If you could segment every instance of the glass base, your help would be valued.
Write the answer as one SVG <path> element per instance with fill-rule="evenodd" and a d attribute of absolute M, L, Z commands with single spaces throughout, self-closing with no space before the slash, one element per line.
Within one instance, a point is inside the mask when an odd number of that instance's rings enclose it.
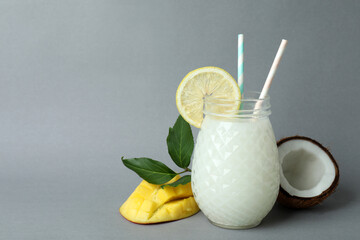
<path fill-rule="evenodd" d="M 210 220 L 209 219 L 210 223 L 211 223 L 216 226 L 219 227 L 227 229 L 248 229 L 256 227 L 262 222 L 260 221 L 254 224 L 242 226 L 235 226 L 227 225 L 216 223 Z"/>

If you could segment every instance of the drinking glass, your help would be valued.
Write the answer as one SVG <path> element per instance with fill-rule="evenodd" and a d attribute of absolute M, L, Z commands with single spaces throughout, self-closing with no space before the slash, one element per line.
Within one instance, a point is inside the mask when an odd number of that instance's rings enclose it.
<path fill-rule="evenodd" d="M 279 191 L 280 173 L 277 146 L 269 116 L 271 112 L 270 107 L 270 96 L 258 100 L 260 93 L 256 92 L 245 92 L 241 100 L 215 98 L 210 96 L 204 98 L 204 119 L 198 135 L 194 152 L 192 171 L 192 188 L 196 202 L 211 223 L 220 227 L 234 229 L 245 229 L 257 226 L 273 207 Z"/>

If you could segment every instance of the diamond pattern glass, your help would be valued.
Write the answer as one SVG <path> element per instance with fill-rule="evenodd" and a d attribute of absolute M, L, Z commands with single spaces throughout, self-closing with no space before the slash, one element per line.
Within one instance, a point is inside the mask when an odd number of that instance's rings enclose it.
<path fill-rule="evenodd" d="M 277 197 L 279 188 L 279 163 L 276 142 L 269 117 L 245 119 L 228 119 L 206 116 L 203 122 L 202 127 L 198 135 L 193 158 L 192 187 L 195 199 L 202 211 L 213 224 L 227 228 L 249 228 L 258 225 L 269 212 L 273 206 Z"/>

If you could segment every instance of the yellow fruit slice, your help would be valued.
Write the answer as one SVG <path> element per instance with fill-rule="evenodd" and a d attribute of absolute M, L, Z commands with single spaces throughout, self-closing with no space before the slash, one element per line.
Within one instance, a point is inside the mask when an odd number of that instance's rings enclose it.
<path fill-rule="evenodd" d="M 221 68 L 215 67 L 203 67 L 192 71 L 185 76 L 179 86 L 176 93 L 176 104 L 179 112 L 188 123 L 200 129 L 203 118 L 203 112 L 204 96 L 210 96 L 218 98 L 240 100 L 241 94 L 238 84 L 230 74 Z M 235 103 L 240 104 L 240 101 Z"/>
<path fill-rule="evenodd" d="M 187 183 L 186 185 L 179 185 L 176 187 L 166 186 L 165 188 L 161 189 L 160 185 L 151 184 L 143 180 L 140 184 L 120 208 L 119 211 L 126 219 L 132 222 L 142 224 L 147 224 L 171 221 L 177 220 L 188 217 L 198 212 L 199 209 L 194 199 L 191 187 L 191 183 Z M 179 179 L 179 174 L 168 183 L 173 182 Z"/>

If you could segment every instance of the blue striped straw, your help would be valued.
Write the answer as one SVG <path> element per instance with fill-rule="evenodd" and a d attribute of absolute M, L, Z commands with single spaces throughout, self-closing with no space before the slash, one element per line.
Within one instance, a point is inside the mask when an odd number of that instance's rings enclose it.
<path fill-rule="evenodd" d="M 240 88 L 241 94 L 242 95 L 244 90 L 243 83 L 243 78 L 244 72 L 243 74 L 244 66 L 243 57 L 244 47 L 243 34 L 238 34 L 238 84 Z"/>

